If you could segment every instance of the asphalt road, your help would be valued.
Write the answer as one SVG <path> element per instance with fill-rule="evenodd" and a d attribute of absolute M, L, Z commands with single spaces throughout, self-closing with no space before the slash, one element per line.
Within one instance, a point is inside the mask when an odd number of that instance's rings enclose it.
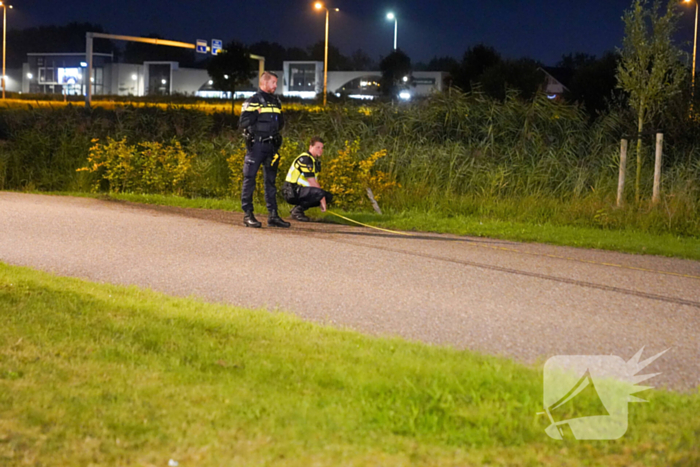
<path fill-rule="evenodd" d="M 444 235 L 423 234 L 407 237 L 367 229 L 319 223 L 295 224 L 288 230 L 243 228 L 239 213 L 147 206 L 91 199 L 0 193 L 0 262 L 28 266 L 62 275 L 118 284 L 133 284 L 176 295 L 197 295 L 207 300 L 249 307 L 285 310 L 310 320 L 350 328 L 377 335 L 399 335 L 409 339 L 509 356 L 524 362 L 538 362 L 557 355 L 617 355 L 627 360 L 645 346 L 643 358 L 671 349 L 643 372 L 662 372 L 647 384 L 685 390 L 700 387 L 700 262 L 665 258 Z"/>

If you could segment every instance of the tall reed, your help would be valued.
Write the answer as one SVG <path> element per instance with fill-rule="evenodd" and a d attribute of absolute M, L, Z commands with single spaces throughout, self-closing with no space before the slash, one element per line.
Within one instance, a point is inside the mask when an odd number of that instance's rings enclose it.
<path fill-rule="evenodd" d="M 411 104 L 332 105 L 324 111 L 306 111 L 297 105 L 286 111 L 285 160 L 304 150 L 310 137 L 320 135 L 327 141 L 324 165 L 345 154 L 346 142 L 358 142 L 351 155 L 359 162 L 386 150 L 386 156 L 376 160 L 377 169 L 401 185 L 380 201 L 390 211 L 431 210 L 449 215 L 469 214 L 530 221 L 588 225 L 605 228 L 627 228 L 700 236 L 700 124 L 689 120 L 683 112 L 668 112 L 662 124 L 666 132 L 661 203 L 653 207 L 648 201 L 635 206 L 628 197 L 626 209 L 614 209 L 619 159 L 619 143 L 621 136 L 634 134 L 634 123 L 625 110 L 613 110 L 592 121 L 579 107 L 549 100 L 542 94 L 527 102 L 511 92 L 504 101 L 492 100 L 477 91 L 469 94 L 451 90 Z M 130 144 L 176 142 L 193 155 L 190 181 L 184 193 L 190 196 L 218 197 L 237 196 L 241 188 L 230 182 L 236 178 L 235 156 L 243 144 L 236 117 L 226 114 L 213 114 L 177 107 L 118 107 L 111 111 L 70 106 L 56 109 L 0 110 L 0 189 L 87 190 L 95 183 L 88 173 L 75 171 L 85 165 L 92 138 L 126 140 Z M 643 172 L 645 200 L 650 198 L 652 186 L 653 137 L 649 135 Z M 359 165 L 345 164 L 351 172 Z M 634 161 L 630 161 L 629 172 L 635 171 Z"/>

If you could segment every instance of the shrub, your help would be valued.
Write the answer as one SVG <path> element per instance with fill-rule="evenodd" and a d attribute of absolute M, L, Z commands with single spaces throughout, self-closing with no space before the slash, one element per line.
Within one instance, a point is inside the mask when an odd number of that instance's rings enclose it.
<path fill-rule="evenodd" d="M 87 166 L 77 170 L 98 174 L 98 178 L 93 187 L 94 191 L 99 191 L 103 182 L 107 182 L 109 192 L 129 192 L 155 194 L 184 194 L 192 172 L 192 162 L 196 155 L 185 152 L 178 141 L 172 141 L 169 145 L 156 142 L 148 142 L 131 145 L 127 144 L 126 139 L 116 140 L 108 137 L 106 145 L 96 139 L 92 140 L 94 144 L 90 149 L 87 160 Z"/>
<path fill-rule="evenodd" d="M 381 200 L 395 188 L 399 187 L 392 174 L 379 170 L 376 165 L 379 160 L 387 156 L 387 150 L 377 151 L 364 160 L 360 156 L 361 144 L 359 139 L 352 142 L 345 141 L 345 147 L 339 151 L 337 155 L 328 161 L 326 169 L 321 173 L 322 185 L 334 195 L 334 205 L 344 209 L 353 209 L 366 208 L 370 205 L 366 192 L 366 188 L 371 188 L 377 201 Z"/>

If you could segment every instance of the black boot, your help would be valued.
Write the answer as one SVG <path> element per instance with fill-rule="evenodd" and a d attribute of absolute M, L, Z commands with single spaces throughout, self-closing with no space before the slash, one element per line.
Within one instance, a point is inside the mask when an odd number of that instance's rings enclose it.
<path fill-rule="evenodd" d="M 280 218 L 276 210 L 271 210 L 269 213 L 268 222 L 268 226 L 273 227 L 289 228 L 292 225 Z"/>
<path fill-rule="evenodd" d="M 246 227 L 261 228 L 262 224 L 256 219 L 253 213 L 253 211 L 249 211 L 245 212 L 244 220 L 244 224 Z"/>
<path fill-rule="evenodd" d="M 294 219 L 301 222 L 309 222 L 310 218 L 305 215 L 304 210 L 301 206 L 295 206 L 291 211 L 290 215 Z"/>

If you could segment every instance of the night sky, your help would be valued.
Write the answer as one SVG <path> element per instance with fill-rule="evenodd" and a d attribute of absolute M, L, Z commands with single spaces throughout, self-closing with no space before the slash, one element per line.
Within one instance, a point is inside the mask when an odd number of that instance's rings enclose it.
<path fill-rule="evenodd" d="M 507 58 L 532 57 L 548 65 L 554 65 L 563 54 L 578 51 L 598 55 L 621 45 L 623 30 L 621 16 L 632 0 L 543 0 L 539 1 L 509 0 L 454 1 L 442 0 L 383 0 L 375 1 L 338 0 L 327 5 L 340 8 L 340 13 L 331 12 L 330 42 L 347 55 L 360 47 L 375 59 L 390 52 L 393 47 L 393 23 L 385 18 L 387 11 L 394 11 L 399 19 L 399 46 L 416 62 L 427 62 L 434 56 L 450 55 L 459 59 L 467 48 L 481 42 L 494 47 Z M 14 8 L 8 15 L 9 29 L 42 25 L 63 24 L 73 21 L 98 23 L 111 33 L 138 35 L 157 33 L 169 39 L 193 42 L 198 38 L 236 39 L 248 44 L 263 40 L 304 48 L 324 37 L 324 15 L 313 10 L 312 1 L 216 0 L 203 1 L 165 0 L 117 0 L 113 1 L 85 0 L 14 0 Z M 681 24 L 680 42 L 691 42 L 694 23 L 694 7 L 683 7 L 687 11 Z"/>

